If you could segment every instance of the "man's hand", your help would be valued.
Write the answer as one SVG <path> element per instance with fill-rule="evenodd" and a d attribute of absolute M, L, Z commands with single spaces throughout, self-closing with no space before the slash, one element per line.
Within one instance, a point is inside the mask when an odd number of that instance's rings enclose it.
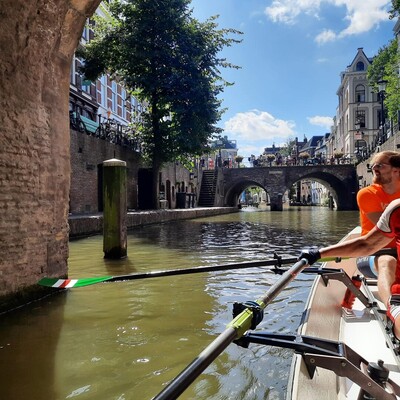
<path fill-rule="evenodd" d="M 309 265 L 311 265 L 321 258 L 320 252 L 319 252 L 318 248 L 314 247 L 312 248 L 307 248 L 302 250 L 300 255 L 298 258 L 298 260 L 305 259 L 307 260 Z"/>

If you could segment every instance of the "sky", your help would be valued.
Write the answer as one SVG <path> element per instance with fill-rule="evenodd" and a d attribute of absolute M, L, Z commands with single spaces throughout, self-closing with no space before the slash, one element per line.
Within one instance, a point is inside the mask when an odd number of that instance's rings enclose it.
<path fill-rule="evenodd" d="M 390 1 L 380 0 L 192 0 L 193 16 L 201 21 L 218 14 L 219 28 L 232 28 L 242 31 L 242 43 L 224 49 L 221 56 L 242 68 L 221 70 L 223 77 L 234 85 L 226 88 L 222 96 L 222 107 L 227 108 L 219 124 L 230 140 L 236 140 L 239 154 L 247 159 L 251 154 L 260 155 L 265 147 L 280 146 L 297 136 L 300 140 L 328 133 L 338 105 L 337 91 L 340 84 L 340 74 L 354 59 L 358 48 L 362 48 L 367 57 L 373 57 L 394 38 L 394 20 L 389 20 Z"/>

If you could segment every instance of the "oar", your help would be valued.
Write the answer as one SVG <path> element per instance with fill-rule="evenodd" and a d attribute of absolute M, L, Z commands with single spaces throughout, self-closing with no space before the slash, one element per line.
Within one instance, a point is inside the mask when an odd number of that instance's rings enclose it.
<path fill-rule="evenodd" d="M 279 266 L 282 264 L 290 264 L 296 262 L 298 258 L 288 258 L 286 259 L 277 259 L 258 261 L 246 262 L 213 266 L 201 266 L 197 267 L 154 271 L 114 276 L 107 276 L 88 278 L 72 279 L 42 278 L 38 283 L 39 285 L 56 288 L 61 288 L 82 287 L 103 282 L 112 282 L 150 278 L 166 276 L 179 275 L 207 272 L 228 270 L 235 269 L 250 268 L 268 266 Z"/>
<path fill-rule="evenodd" d="M 206 348 L 175 378 L 157 395 L 152 400 L 173 400 L 177 398 L 225 349 L 229 344 L 243 336 L 244 333 L 251 328 L 254 329 L 262 319 L 262 313 L 260 318 L 260 313 L 253 307 L 246 308 L 229 323 L 224 331 Z M 277 282 L 273 284 L 262 299 L 258 299 L 255 303 L 262 310 L 280 293 L 287 284 L 291 281 L 304 269 L 307 264 L 307 259 L 301 259 L 285 272 Z"/>
<path fill-rule="evenodd" d="M 148 272 L 114 276 L 106 276 L 89 278 L 69 279 L 50 278 L 46 277 L 41 279 L 38 283 L 38 285 L 55 288 L 63 288 L 82 287 L 104 282 L 114 282 L 168 276 L 207 272 L 249 268 L 269 266 L 276 266 L 280 267 L 283 264 L 290 264 L 296 262 L 297 258 L 295 257 L 284 259 L 275 255 L 275 258 L 270 260 L 257 261 L 211 266 L 204 266 L 188 268 L 152 271 Z M 339 261 L 346 258 L 329 257 L 318 260 L 318 262 Z M 383 249 L 373 254 L 375 255 L 388 254 L 393 254 L 393 249 Z M 279 267 L 275 270 L 278 271 Z"/>

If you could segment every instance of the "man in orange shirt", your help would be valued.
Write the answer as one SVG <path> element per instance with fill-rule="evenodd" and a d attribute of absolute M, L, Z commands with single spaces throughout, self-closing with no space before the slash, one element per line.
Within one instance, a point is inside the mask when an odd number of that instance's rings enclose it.
<path fill-rule="evenodd" d="M 306 259 L 309 265 L 324 257 L 355 257 L 367 254 L 372 254 L 384 247 L 387 247 L 391 240 L 395 239 L 398 251 L 400 252 L 400 199 L 396 199 L 388 205 L 376 224 L 369 233 L 354 239 L 340 242 L 334 245 L 319 249 L 315 248 L 304 249 L 300 254 L 299 259 Z M 392 287 L 393 294 L 385 302 L 387 305 L 387 316 L 393 323 L 393 332 L 397 339 L 400 340 L 400 285 L 398 281 Z M 397 263 L 397 269 L 400 270 L 400 260 Z"/>
<path fill-rule="evenodd" d="M 385 151 L 375 154 L 372 160 L 373 184 L 360 190 L 357 195 L 357 201 L 360 212 L 360 222 L 362 230 L 362 235 L 368 234 L 376 224 L 380 216 L 391 201 L 400 197 L 400 152 Z M 386 304 L 391 294 L 391 287 L 395 281 L 400 283 L 400 269 L 396 267 L 396 260 L 395 256 L 389 255 L 381 255 L 378 257 L 362 257 L 357 260 L 357 266 L 361 273 L 368 277 L 374 277 L 378 276 L 378 290 L 382 300 Z M 387 247 L 396 248 L 393 240 Z"/>

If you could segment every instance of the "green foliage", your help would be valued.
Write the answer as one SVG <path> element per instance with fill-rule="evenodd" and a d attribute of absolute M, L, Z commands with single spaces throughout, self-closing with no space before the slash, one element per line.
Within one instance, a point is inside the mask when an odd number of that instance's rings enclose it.
<path fill-rule="evenodd" d="M 282 156 L 286 157 L 291 156 L 293 152 L 296 148 L 296 142 L 295 138 L 291 137 L 290 137 L 286 139 L 286 141 L 281 148 L 280 152 Z"/>
<path fill-rule="evenodd" d="M 392 0 L 392 7 L 390 11 L 390 19 L 392 19 L 400 16 L 400 0 Z"/>
<path fill-rule="evenodd" d="M 80 53 L 86 60 L 83 70 L 85 77 L 93 80 L 102 74 L 108 72 L 118 78 L 143 102 L 148 102 L 147 112 L 144 116 L 144 125 L 140 133 L 144 152 L 155 165 L 174 160 L 178 157 L 201 154 L 209 139 L 221 131 L 216 125 L 221 116 L 219 95 L 229 83 L 221 77 L 220 68 L 238 68 L 217 56 L 222 49 L 240 41 L 227 36 L 241 33 L 231 29 L 219 29 L 214 16 L 202 24 L 192 17 L 188 0 L 138 0 L 125 2 L 114 2 L 110 4 L 111 19 L 96 22 L 95 39 Z"/>
<path fill-rule="evenodd" d="M 378 55 L 374 59 L 372 65 L 369 66 L 367 73 L 369 84 L 374 87 L 376 92 L 378 92 L 377 82 L 382 79 L 387 81 L 385 100 L 385 108 L 390 119 L 397 121 L 397 112 L 400 108 L 399 65 L 399 57 L 397 39 L 393 39 L 389 44 L 385 46 L 378 51 Z"/>
<path fill-rule="evenodd" d="M 163 163 L 177 159 L 202 154 L 207 145 L 208 140 L 222 131 L 216 125 L 221 117 L 221 101 L 218 97 L 229 83 L 221 77 L 220 68 L 237 68 L 218 55 L 225 48 L 241 41 L 234 37 L 242 33 L 232 29 L 218 29 L 217 18 L 213 17 L 202 23 L 192 17 L 192 12 L 189 8 L 190 0 L 131 0 L 110 2 L 110 18 L 106 20 L 96 20 L 95 37 L 79 54 L 86 60 L 82 70 L 86 78 L 93 80 L 106 72 L 123 82 L 127 89 L 147 106 L 143 116 L 144 122 L 137 134 L 140 138 L 144 155 L 152 164 L 154 177 Z"/>

